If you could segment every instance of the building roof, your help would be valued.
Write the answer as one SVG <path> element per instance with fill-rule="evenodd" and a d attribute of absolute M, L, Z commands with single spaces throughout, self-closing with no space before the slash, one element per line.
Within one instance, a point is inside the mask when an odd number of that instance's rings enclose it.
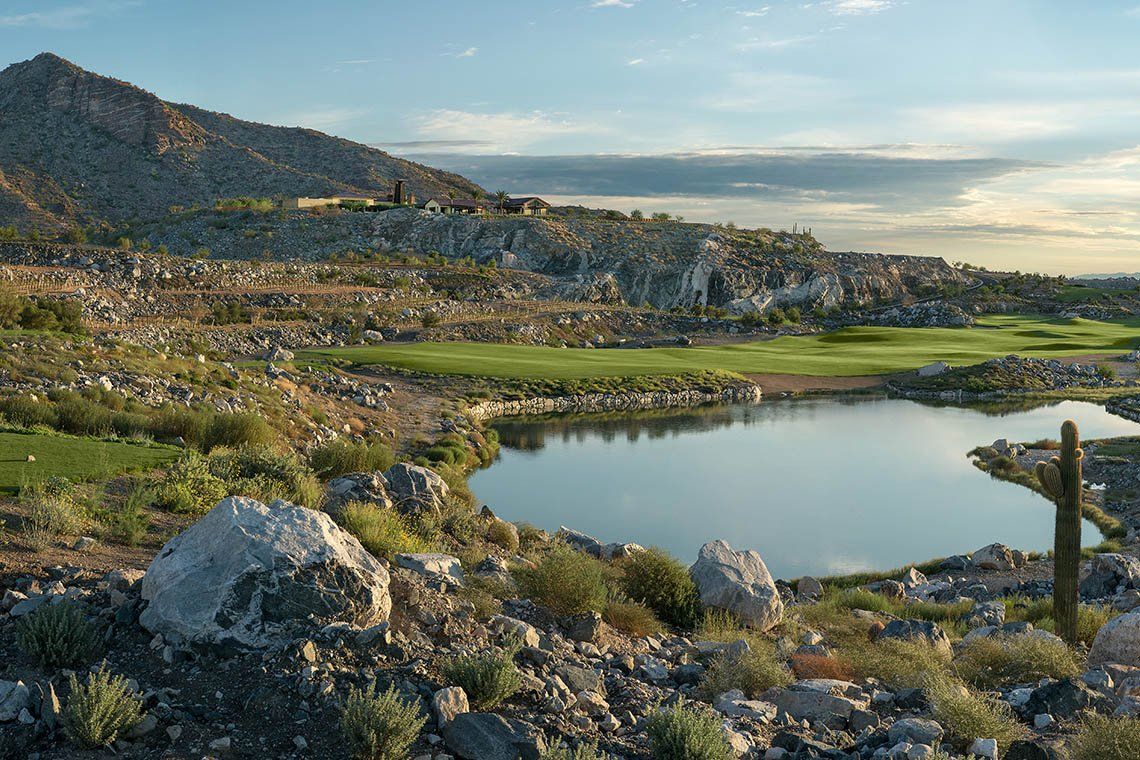
<path fill-rule="evenodd" d="M 527 197 L 510 198 L 505 201 L 504 205 L 510 207 L 533 205 L 539 205 L 549 207 L 551 204 L 536 196 L 525 196 Z"/>

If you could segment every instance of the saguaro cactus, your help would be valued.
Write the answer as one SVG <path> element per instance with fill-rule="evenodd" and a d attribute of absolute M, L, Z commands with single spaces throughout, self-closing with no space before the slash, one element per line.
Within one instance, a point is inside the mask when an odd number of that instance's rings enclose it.
<path fill-rule="evenodd" d="M 1038 462 L 1035 473 L 1043 488 L 1057 505 L 1055 528 L 1054 563 L 1054 617 L 1057 634 L 1071 644 L 1077 641 L 1078 579 L 1081 545 L 1081 513 L 1083 497 L 1083 478 L 1082 467 L 1083 451 L 1080 447 L 1079 432 L 1075 421 L 1067 420 L 1062 424 L 1061 455 L 1052 457 L 1050 462 Z"/>

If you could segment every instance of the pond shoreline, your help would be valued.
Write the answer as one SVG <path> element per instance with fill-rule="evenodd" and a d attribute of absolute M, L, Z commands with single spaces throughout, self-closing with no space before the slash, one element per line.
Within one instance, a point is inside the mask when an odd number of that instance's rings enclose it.
<path fill-rule="evenodd" d="M 615 393 L 591 393 L 563 396 L 534 397 L 526 399 L 485 401 L 469 406 L 466 411 L 474 419 L 481 422 L 503 417 L 537 415 L 553 413 L 576 413 L 648 410 L 691 407 L 709 403 L 757 403 L 763 398 L 761 386 L 751 383 L 737 383 L 716 391 L 689 390 Z"/>

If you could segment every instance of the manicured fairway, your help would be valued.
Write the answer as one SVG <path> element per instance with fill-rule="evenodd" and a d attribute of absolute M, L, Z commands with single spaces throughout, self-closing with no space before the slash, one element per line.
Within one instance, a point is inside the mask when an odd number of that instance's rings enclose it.
<path fill-rule="evenodd" d="M 0 432 L 0 493 L 15 493 L 24 485 L 41 481 L 57 476 L 78 480 L 156 466 L 172 460 L 178 456 L 178 450 L 172 447 L 101 441 L 67 436 L 12 432 Z M 35 457 L 35 462 L 26 462 L 29 453 Z"/>
<path fill-rule="evenodd" d="M 915 328 L 855 327 L 812 336 L 785 336 L 773 340 L 707 347 L 638 349 L 572 349 L 477 343 L 418 343 L 322 349 L 300 352 L 298 359 L 339 358 L 360 365 L 378 364 L 433 373 L 516 378 L 563 379 L 666 374 L 715 369 L 747 373 L 774 373 L 823 376 L 861 376 L 906 371 L 940 359 L 959 366 L 1013 353 L 1045 359 L 1097 353 L 1122 353 L 1140 346 L 1140 320 L 1107 322 L 1004 316 L 983 318 L 975 328 Z"/>

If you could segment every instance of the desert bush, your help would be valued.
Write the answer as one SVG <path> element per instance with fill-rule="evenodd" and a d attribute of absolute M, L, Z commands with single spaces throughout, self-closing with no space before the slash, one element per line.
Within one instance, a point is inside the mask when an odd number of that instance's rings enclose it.
<path fill-rule="evenodd" d="M 1130 718 L 1112 718 L 1093 714 L 1086 718 L 1080 727 L 1076 738 L 1074 760 L 1133 760 L 1140 757 L 1140 719 Z"/>
<path fill-rule="evenodd" d="M 112 432 L 112 412 L 105 407 L 97 403 L 81 397 L 71 397 L 56 403 L 55 408 L 57 420 L 56 427 L 63 432 L 82 436 L 86 435 L 95 436 L 107 435 Z"/>
<path fill-rule="evenodd" d="M 1005 599 L 1007 622 L 1024 621 L 1032 623 L 1036 628 L 1052 632 L 1054 627 L 1052 599 L 1048 597 L 1030 600 L 1023 597 L 1011 597 Z M 1077 639 L 1087 645 L 1091 645 L 1101 627 L 1120 613 L 1110 608 L 1097 605 L 1079 605 L 1077 612 Z"/>
<path fill-rule="evenodd" d="M 801 653 L 792 655 L 791 660 L 792 671 L 797 679 L 831 679 L 847 681 L 852 681 L 855 675 L 854 667 L 844 658 L 836 656 L 829 656 Z"/>
<path fill-rule="evenodd" d="M 488 527 L 486 537 L 489 542 L 498 546 L 512 553 L 517 552 L 519 548 L 519 535 L 517 529 L 513 526 L 500 520 L 494 520 Z"/>
<path fill-rule="evenodd" d="M 212 417 L 204 431 L 201 446 L 206 453 L 217 447 L 239 448 L 244 447 L 266 447 L 276 442 L 278 435 L 261 416 L 249 413 L 240 414 L 219 414 Z"/>
<path fill-rule="evenodd" d="M 714 608 L 707 608 L 703 612 L 694 632 L 694 638 L 698 640 L 717 641 L 723 642 L 737 640 L 745 637 L 746 632 L 742 623 L 738 617 L 726 610 Z"/>
<path fill-rule="evenodd" d="M 648 717 L 646 724 L 646 731 L 655 760 L 730 760 L 734 754 L 723 732 L 720 718 L 710 711 L 697 707 L 681 707 L 659 710 Z"/>
<path fill-rule="evenodd" d="M 0 403 L 0 414 L 11 424 L 18 427 L 29 428 L 41 426 L 54 428 L 58 421 L 53 405 L 40 401 L 34 401 L 26 396 L 16 395 L 3 399 Z"/>
<path fill-rule="evenodd" d="M 251 496 L 265 503 L 279 498 L 300 506 L 317 507 L 323 494 L 321 486 L 313 472 L 292 452 L 278 453 L 270 449 L 246 446 L 234 450 L 217 448 L 207 459 L 211 474 L 225 482 L 229 493 Z"/>
<path fill-rule="evenodd" d="M 79 605 L 66 601 L 59 604 L 45 604 L 17 621 L 16 640 L 21 649 L 35 660 L 48 667 L 79 667 L 86 664 L 94 654 L 98 644 L 98 636 Z"/>
<path fill-rule="evenodd" d="M 620 563 L 624 574 L 621 581 L 624 592 L 632 599 L 648 606 L 664 621 L 683 627 L 691 627 L 695 622 L 700 609 L 698 593 L 687 567 L 663 551 L 654 547 L 642 552 L 637 552 Z"/>
<path fill-rule="evenodd" d="M 20 500 L 28 512 L 21 523 L 21 531 L 24 541 L 33 548 L 41 550 L 61 535 L 72 535 L 81 531 L 85 521 L 83 511 L 73 498 L 70 484 L 59 480 L 31 484 L 21 489 Z"/>
<path fill-rule="evenodd" d="M 858 675 L 863 678 L 874 677 L 895 688 L 918 688 L 932 680 L 936 681 L 948 679 L 949 654 L 919 640 L 881 639 L 874 642 L 864 642 L 860 645 L 846 648 L 843 654 L 850 660 Z"/>
<path fill-rule="evenodd" d="M 146 534 L 151 521 L 145 510 L 154 500 L 154 493 L 150 488 L 142 484 L 136 483 L 127 494 L 122 503 L 111 510 L 104 520 L 107 525 L 110 536 L 114 539 L 129 546 L 137 546 Z"/>
<path fill-rule="evenodd" d="M 930 700 L 932 716 L 946 729 L 952 744 L 962 750 L 979 737 L 996 739 L 999 747 L 1008 748 L 1012 742 L 1022 737 L 1026 732 L 1025 727 L 1015 718 L 1011 706 L 997 698 L 970 690 L 956 680 L 935 677 L 928 680 L 924 687 Z"/>
<path fill-rule="evenodd" d="M 501 600 L 513 597 L 515 592 L 507 584 L 489 577 L 476 575 L 467 575 L 464 580 L 464 585 L 458 589 L 458 595 L 475 605 L 475 615 L 477 620 L 484 620 L 496 614 L 500 613 L 502 609 Z"/>
<path fill-rule="evenodd" d="M 69 678 L 70 694 L 63 712 L 63 724 L 65 732 L 71 740 L 82 747 L 93 748 L 103 747 L 113 743 L 120 734 L 136 725 L 143 717 L 142 703 L 128 687 L 125 679 L 121 676 L 114 676 L 102 667 L 97 671 L 89 674 L 85 682 L 81 684 L 73 673 Z"/>
<path fill-rule="evenodd" d="M 412 700 L 404 700 L 393 686 L 381 694 L 374 686 L 361 689 L 351 688 L 342 708 L 341 727 L 352 756 L 360 760 L 403 760 L 427 721 L 418 704 Z"/>
<path fill-rule="evenodd" d="M 483 710 L 492 709 L 508 699 L 520 690 L 522 683 L 521 674 L 514 662 L 514 657 L 519 648 L 517 642 L 510 642 L 501 650 L 459 657 L 445 668 L 444 676 L 448 683 L 462 687 L 475 708 Z"/>
<path fill-rule="evenodd" d="M 340 526 L 357 538 L 365 549 L 375 556 L 389 558 L 401 553 L 419 553 L 431 551 L 434 547 L 415 532 L 406 518 L 393 510 L 370 504 L 353 502 L 346 505 L 341 512 L 339 519 Z"/>
<path fill-rule="evenodd" d="M 1051 640 L 1032 635 L 988 637 L 974 640 L 962 648 L 954 663 L 954 669 L 963 680 L 977 687 L 989 689 L 1004 685 L 1037 681 L 1045 677 L 1060 679 L 1076 675 L 1081 671 L 1080 662 L 1072 650 L 1060 639 Z"/>
<path fill-rule="evenodd" d="M 603 612 L 603 618 L 605 622 L 618 630 L 632 636 L 642 637 L 658 633 L 663 629 L 663 625 L 649 608 L 642 604 L 623 598 L 611 598 L 607 603 Z"/>
<path fill-rule="evenodd" d="M 309 465 L 321 479 L 326 480 L 350 473 L 388 470 L 396 461 L 391 448 L 380 442 L 359 442 L 336 439 L 316 447 L 309 455 Z"/>
<path fill-rule="evenodd" d="M 540 760 L 608 760 L 608 755 L 600 750 L 596 742 L 583 742 L 573 749 L 559 746 L 559 739 L 548 739 L 549 748 L 540 755 Z"/>
<path fill-rule="evenodd" d="M 742 653 L 723 653 L 715 657 L 706 670 L 700 686 L 702 694 L 710 700 L 724 692 L 738 688 L 751 698 L 774 686 L 785 686 L 793 680 L 792 675 L 778 658 L 774 645 L 765 639 L 755 638 L 750 643 L 750 650 Z"/>
<path fill-rule="evenodd" d="M 199 514 L 209 510 L 227 495 L 226 483 L 212 473 L 207 459 L 194 450 L 188 450 L 168 468 L 164 476 L 155 489 L 154 504 L 173 512 L 180 513 Z"/>
<path fill-rule="evenodd" d="M 567 615 L 604 610 L 608 595 L 603 566 L 599 561 L 564 545 L 555 547 L 532 568 L 522 568 L 516 572 L 516 578 L 524 594 L 534 601 L 549 608 L 557 614 Z"/>

